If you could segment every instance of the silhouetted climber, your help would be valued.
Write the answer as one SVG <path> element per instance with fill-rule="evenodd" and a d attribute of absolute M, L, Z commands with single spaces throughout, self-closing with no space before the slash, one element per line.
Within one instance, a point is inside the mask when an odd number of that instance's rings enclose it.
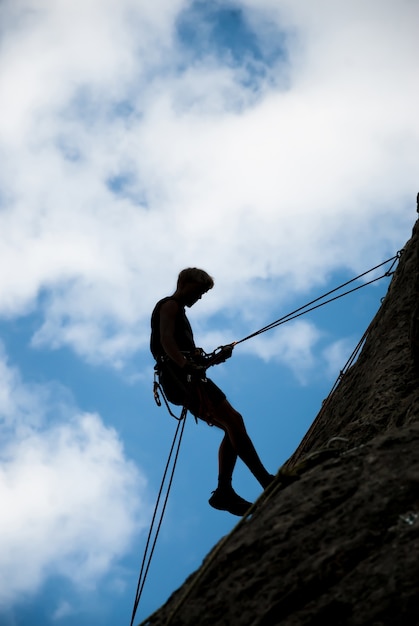
<path fill-rule="evenodd" d="M 242 516 L 252 504 L 239 496 L 232 487 L 232 475 L 238 457 L 244 462 L 263 488 L 267 487 L 274 478 L 264 467 L 246 430 L 242 416 L 229 403 L 224 393 L 213 381 L 206 377 L 207 361 L 201 350 L 195 346 L 192 329 L 185 313 L 185 306 L 191 307 L 210 289 L 214 286 L 214 281 L 205 271 L 197 268 L 187 268 L 180 272 L 174 294 L 159 301 L 152 312 L 150 349 L 157 362 L 160 383 L 168 400 L 174 404 L 184 406 L 196 417 L 222 429 L 225 433 L 218 454 L 219 467 L 218 486 L 209 500 L 211 507 Z M 228 345 L 221 350 L 211 364 L 223 362 L 232 355 L 233 345 Z"/>

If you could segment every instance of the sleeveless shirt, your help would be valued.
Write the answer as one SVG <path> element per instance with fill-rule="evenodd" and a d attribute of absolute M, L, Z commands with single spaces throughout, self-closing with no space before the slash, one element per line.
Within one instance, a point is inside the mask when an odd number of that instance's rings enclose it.
<path fill-rule="evenodd" d="M 185 313 L 184 307 L 179 304 L 175 320 L 174 338 L 178 348 L 182 351 L 192 351 L 196 348 L 190 323 Z M 178 302 L 176 298 L 169 296 L 159 301 L 154 308 L 151 318 L 151 327 L 150 350 L 156 360 L 165 355 L 165 352 L 161 344 L 160 331 L 160 310 L 162 305 L 169 300 L 174 300 Z"/>

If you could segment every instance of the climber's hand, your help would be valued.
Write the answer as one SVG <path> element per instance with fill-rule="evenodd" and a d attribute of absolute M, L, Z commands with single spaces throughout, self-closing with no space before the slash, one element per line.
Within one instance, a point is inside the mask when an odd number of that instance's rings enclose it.
<path fill-rule="evenodd" d="M 231 358 L 233 351 L 235 343 L 234 343 L 223 346 L 221 346 L 216 353 L 213 360 L 212 359 L 212 364 L 219 364 L 224 362 L 228 359 Z"/>

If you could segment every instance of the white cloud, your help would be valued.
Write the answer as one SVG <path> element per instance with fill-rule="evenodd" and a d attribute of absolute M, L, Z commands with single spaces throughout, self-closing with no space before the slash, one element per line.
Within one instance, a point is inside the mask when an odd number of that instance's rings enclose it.
<path fill-rule="evenodd" d="M 2 514 L 0 520 L 0 605 L 2 609 L 10 605 L 23 594 L 34 593 L 49 576 L 59 574 L 81 587 L 95 583 L 125 553 L 135 535 L 144 528 L 148 505 L 146 499 L 146 482 L 133 463 L 126 458 L 120 441 L 115 431 L 105 426 L 98 415 L 80 412 L 68 402 L 67 395 L 52 387 L 28 386 L 21 380 L 18 371 L 9 366 L 3 353 L 1 359 L 0 427 L 2 442 L 0 472 L 0 497 L 2 504 Z"/>
<path fill-rule="evenodd" d="M 260 335 L 253 338 L 251 344 L 246 343 L 241 346 L 241 350 L 255 354 L 267 362 L 273 361 L 290 367 L 299 381 L 304 384 L 306 380 L 306 375 L 313 367 L 316 361 L 313 351 L 317 343 L 321 337 L 321 333 L 312 323 L 300 320 L 270 331 L 269 336 L 264 335 Z"/>
<path fill-rule="evenodd" d="M 69 346 L 85 357 L 121 365 L 125 356 L 147 344 L 149 313 L 155 300 L 173 287 L 178 270 L 187 265 L 203 265 L 217 280 L 208 313 L 228 309 L 238 328 L 275 302 L 275 308 L 309 286 L 322 283 L 330 272 L 343 267 L 361 271 L 395 252 L 410 234 L 419 162 L 418 82 L 416 76 L 419 47 L 416 31 L 418 3 L 371 0 L 336 6 L 331 0 L 319 4 L 241 0 L 257 38 L 272 41 L 285 33 L 288 58 L 275 60 L 256 84 L 242 80 L 247 68 L 236 63 L 225 64 L 213 51 L 198 59 L 176 39 L 176 19 L 189 2 L 162 0 L 151 4 L 122 0 L 53 3 L 17 0 L 3 4 L 2 102 L 3 114 L 0 124 L 1 183 L 0 312 L 7 317 L 27 313 L 41 303 L 45 322 L 34 337 L 35 345 Z"/>
<path fill-rule="evenodd" d="M 326 363 L 327 371 L 328 374 L 337 378 L 355 347 L 356 343 L 354 339 L 344 338 L 334 342 L 325 348 L 323 352 L 323 357 Z"/>
<path fill-rule="evenodd" d="M 53 613 L 52 618 L 54 621 L 58 621 L 69 616 L 70 615 L 74 614 L 74 608 L 66 601 L 61 601 L 54 612 Z"/>

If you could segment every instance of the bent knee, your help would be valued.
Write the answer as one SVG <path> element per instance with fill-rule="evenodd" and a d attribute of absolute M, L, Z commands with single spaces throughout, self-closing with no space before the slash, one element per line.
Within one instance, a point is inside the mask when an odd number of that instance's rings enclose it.
<path fill-rule="evenodd" d="M 221 422 L 229 427 L 231 427 L 245 431 L 245 427 L 244 420 L 241 414 L 235 409 L 227 402 L 224 405 L 224 402 L 217 416 Z"/>

